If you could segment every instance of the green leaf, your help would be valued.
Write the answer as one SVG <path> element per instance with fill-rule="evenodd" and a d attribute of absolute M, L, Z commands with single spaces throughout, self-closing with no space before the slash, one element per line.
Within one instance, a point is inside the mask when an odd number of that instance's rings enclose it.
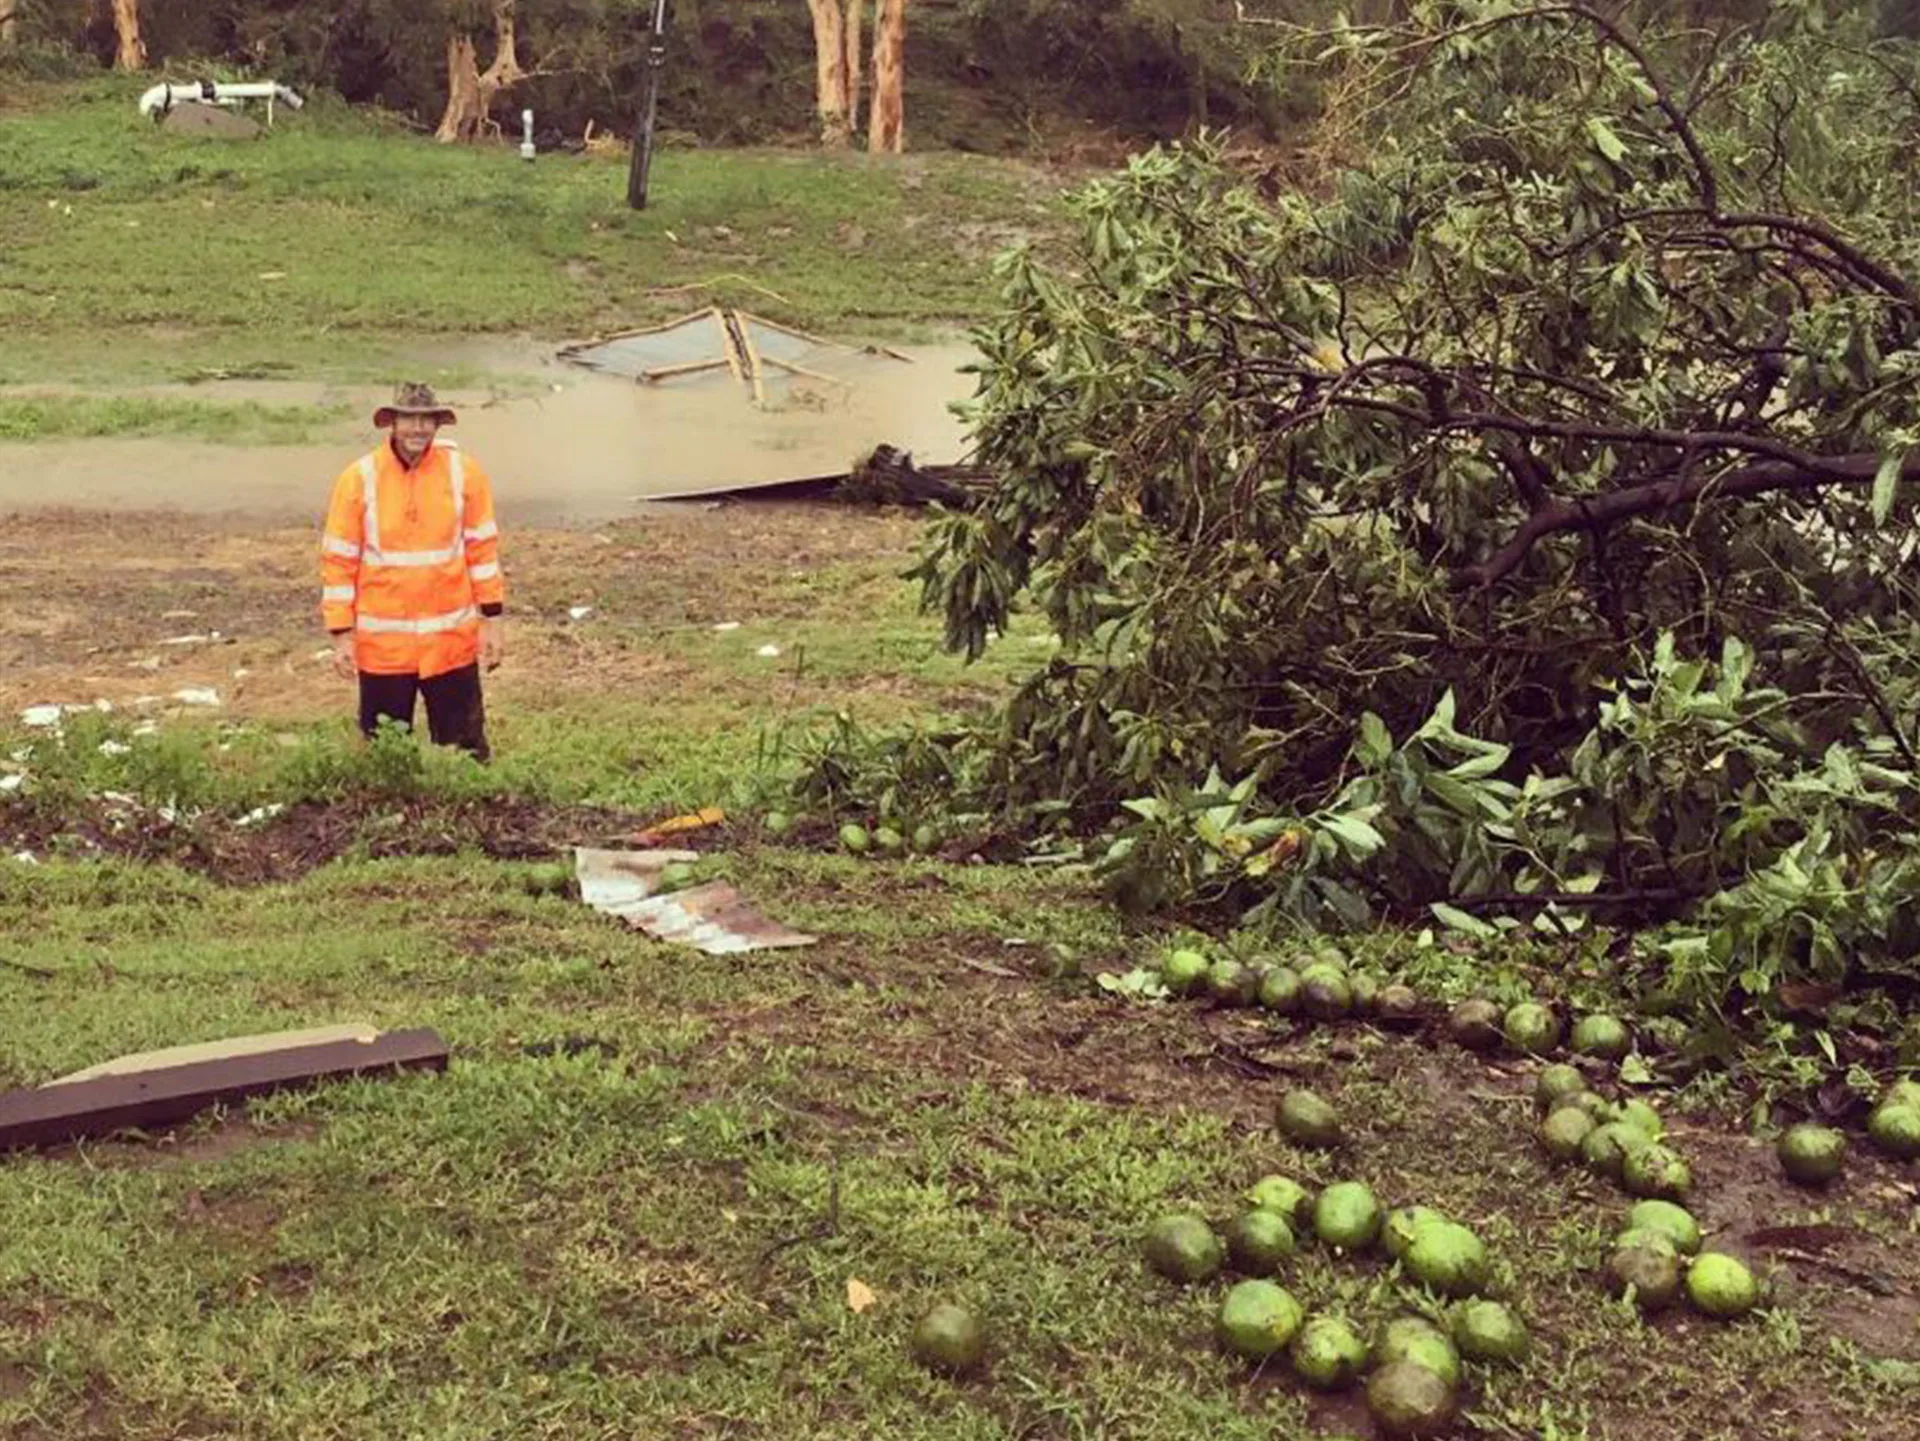
<path fill-rule="evenodd" d="M 1437 902 L 1431 904 L 1430 911 L 1441 923 L 1450 929 L 1483 939 L 1498 939 L 1501 933 L 1497 928 L 1469 913 L 1445 903 Z"/>
<path fill-rule="evenodd" d="M 1651 1069 L 1637 1053 L 1626 1056 L 1619 1065 L 1619 1078 L 1623 1084 L 1641 1086 L 1653 1084 L 1656 1078 Z"/>
<path fill-rule="evenodd" d="M 1381 833 L 1366 820 L 1353 814 L 1342 814 L 1319 818 L 1322 828 L 1334 835 L 1351 854 L 1363 859 L 1376 853 L 1386 843 Z"/>
<path fill-rule="evenodd" d="M 1370 711 L 1362 715 L 1356 749 L 1357 755 L 1362 765 L 1369 767 L 1377 766 L 1387 760 L 1393 749 L 1391 735 L 1383 720 L 1376 714 Z"/>
<path fill-rule="evenodd" d="M 1904 451 L 1884 456 L 1874 478 L 1872 494 L 1872 513 L 1875 525 L 1883 525 L 1890 515 L 1895 501 L 1906 458 Z"/>
<path fill-rule="evenodd" d="M 1604 120 L 1598 117 L 1590 117 L 1585 124 L 1589 135 L 1598 150 L 1609 162 L 1617 164 L 1623 161 L 1627 153 L 1626 147 Z"/>

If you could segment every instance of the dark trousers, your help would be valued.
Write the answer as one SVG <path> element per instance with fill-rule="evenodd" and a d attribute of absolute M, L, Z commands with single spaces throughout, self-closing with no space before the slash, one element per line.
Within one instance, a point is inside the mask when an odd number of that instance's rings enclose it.
<path fill-rule="evenodd" d="M 485 731 L 485 716 L 480 669 L 477 664 L 424 680 L 417 675 L 360 674 L 360 728 L 365 735 L 374 736 L 383 717 L 411 729 L 418 699 L 424 698 L 432 742 L 464 749 L 483 763 L 491 757 Z"/>

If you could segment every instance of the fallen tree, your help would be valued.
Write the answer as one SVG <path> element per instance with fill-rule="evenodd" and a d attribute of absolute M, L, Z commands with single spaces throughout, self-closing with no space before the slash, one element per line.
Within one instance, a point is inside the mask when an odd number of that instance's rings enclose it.
<path fill-rule="evenodd" d="M 1331 103 L 1314 148 L 1327 177 L 1308 191 L 1233 173 L 1209 145 L 1152 152 L 1078 196 L 1079 248 L 1056 268 L 1019 253 L 1003 261 L 1008 310 L 979 336 L 987 361 L 974 411 L 980 458 L 999 478 L 981 506 L 938 523 L 917 572 L 954 648 L 978 656 L 1024 607 L 1040 612 L 1061 647 L 991 721 L 834 771 L 826 788 L 944 788 L 1009 830 L 1042 826 L 1097 858 L 1132 905 L 1210 903 L 1330 926 L 1437 913 L 1456 926 L 1679 920 L 1756 989 L 1858 963 L 1869 935 L 1919 981 L 1914 842 L 1920 618 L 1911 572 L 1914 480 L 1920 479 L 1920 260 L 1911 206 L 1920 70 L 1912 45 L 1876 39 L 1854 6 L 1803 1 L 1710 33 L 1661 20 L 1671 7 L 1435 2 L 1401 6 L 1398 22 L 1312 33 L 1276 27 L 1282 65 L 1316 64 Z"/>

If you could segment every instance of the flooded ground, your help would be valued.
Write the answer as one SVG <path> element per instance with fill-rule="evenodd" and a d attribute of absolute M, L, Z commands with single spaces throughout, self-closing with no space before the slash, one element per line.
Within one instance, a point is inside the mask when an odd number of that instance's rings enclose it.
<path fill-rule="evenodd" d="M 975 353 L 962 343 L 897 348 L 904 361 L 850 352 L 814 379 L 796 378 L 773 388 L 760 406 L 747 387 L 724 373 L 652 386 L 588 371 L 556 359 L 551 349 L 486 352 L 500 384 L 448 393 L 462 413 L 455 435 L 494 475 L 503 520 L 519 526 L 593 525 L 637 513 L 649 498 L 696 490 L 839 473 L 880 443 L 892 444 L 931 464 L 958 461 L 966 450 L 965 434 L 949 407 L 973 394 L 973 377 L 959 372 Z M 342 422 L 337 440 L 309 446 L 231 447 L 186 440 L 94 440 L 0 445 L 0 511 L 44 507 L 252 514 L 290 520 L 317 514 L 333 477 L 377 438 L 369 419 L 385 391 L 301 382 L 236 381 L 140 390 L 141 394 L 282 405 L 344 405 L 356 420 Z"/>

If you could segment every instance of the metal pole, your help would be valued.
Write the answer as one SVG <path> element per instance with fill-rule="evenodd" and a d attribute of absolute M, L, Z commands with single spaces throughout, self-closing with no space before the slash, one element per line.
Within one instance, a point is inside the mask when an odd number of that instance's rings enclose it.
<path fill-rule="evenodd" d="M 665 53 L 664 40 L 668 0 L 655 0 L 649 44 L 643 108 L 631 155 L 628 195 L 629 208 L 643 211 L 647 206 L 661 71 Z"/>

